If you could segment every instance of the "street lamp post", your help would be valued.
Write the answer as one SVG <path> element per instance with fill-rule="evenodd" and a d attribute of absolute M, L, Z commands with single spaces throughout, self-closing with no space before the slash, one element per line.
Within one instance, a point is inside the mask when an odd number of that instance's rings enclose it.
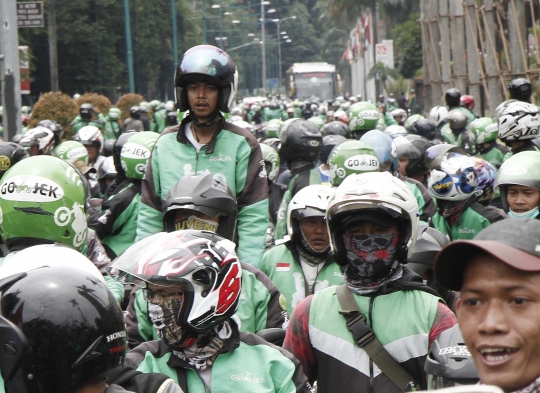
<path fill-rule="evenodd" d="M 290 19 L 296 19 L 296 16 L 292 16 L 281 19 L 274 19 L 270 20 L 275 23 L 276 23 L 277 27 L 278 47 L 278 78 L 279 76 L 278 85 L 278 91 L 280 91 L 281 87 L 282 80 L 282 76 L 281 55 L 281 49 L 280 24 L 284 21 Z"/>
<path fill-rule="evenodd" d="M 262 65 L 262 90 L 263 94 L 266 94 L 266 56 L 265 33 L 265 14 L 264 9 L 265 1 L 261 0 L 261 31 Z"/>

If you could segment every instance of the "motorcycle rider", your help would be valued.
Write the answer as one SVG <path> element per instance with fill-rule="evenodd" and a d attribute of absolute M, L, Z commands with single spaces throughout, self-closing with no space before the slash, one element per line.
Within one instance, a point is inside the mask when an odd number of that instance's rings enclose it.
<path fill-rule="evenodd" d="M 76 133 L 82 128 L 86 126 L 94 126 L 103 131 L 105 126 L 105 122 L 100 119 L 98 120 L 94 120 L 94 115 L 97 111 L 91 103 L 82 103 L 79 110 L 79 115 L 72 121 L 71 126 L 74 132 Z"/>
<path fill-rule="evenodd" d="M 505 159 L 510 155 L 508 147 L 497 142 L 498 133 L 497 124 L 493 122 L 491 118 L 485 117 L 474 120 L 469 127 L 473 142 L 475 145 L 477 153 L 477 157 L 484 159 L 498 169 L 499 169 Z"/>
<path fill-rule="evenodd" d="M 291 318 L 283 346 L 299 359 L 310 382 L 317 380 L 318 391 L 322 393 L 339 390 L 385 392 L 401 392 L 404 386 L 398 387 L 389 376 L 378 368 L 378 359 L 370 359 L 364 342 L 379 342 L 398 366 L 408 374 L 408 386 L 414 390 L 426 385 L 424 362 L 430 346 L 439 334 L 455 324 L 455 317 L 431 288 L 423 284 L 421 278 L 403 265 L 416 240 L 418 223 L 416 200 L 406 185 L 388 172 L 349 175 L 336 190 L 329 202 L 326 216 L 332 249 L 337 263 L 345 268 L 345 285 L 324 289 L 307 298 L 297 306 Z M 352 331 L 358 332 L 353 339 Z"/>
<path fill-rule="evenodd" d="M 145 130 L 145 126 L 141 119 L 141 110 L 139 106 L 132 106 L 130 109 L 130 117 L 125 119 L 123 123 L 123 132 L 135 131 L 140 132 Z"/>
<path fill-rule="evenodd" d="M 531 141 L 539 136 L 540 126 L 540 116 L 537 108 L 532 104 L 520 101 L 507 101 L 501 111 L 498 118 L 498 137 L 512 150 L 512 154 L 516 154 L 523 151 L 539 151 L 540 149 Z"/>
<path fill-rule="evenodd" d="M 91 126 L 85 126 L 78 131 L 73 138 L 74 141 L 78 141 L 84 145 L 88 152 L 88 164 L 93 167 L 97 171 L 102 163 L 104 161 L 105 157 L 101 155 L 104 143 L 104 139 L 101 131 L 97 127 Z"/>
<path fill-rule="evenodd" d="M 179 126 L 170 128 L 159 138 L 155 146 L 142 183 L 142 191 L 136 241 L 163 230 L 161 211 L 162 199 L 181 177 L 197 175 L 205 171 L 222 176 L 233 191 L 239 205 L 238 222 L 238 255 L 243 262 L 258 266 L 263 253 L 268 223 L 268 191 L 265 168 L 259 144 L 252 134 L 224 120 L 220 112 L 228 113 L 233 103 L 237 87 L 237 72 L 233 60 L 221 49 L 208 45 L 201 45 L 192 48 L 183 55 L 175 77 L 177 105 L 180 111 L 189 110 L 189 114 Z M 214 66 L 210 68 L 200 66 L 203 59 Z"/>

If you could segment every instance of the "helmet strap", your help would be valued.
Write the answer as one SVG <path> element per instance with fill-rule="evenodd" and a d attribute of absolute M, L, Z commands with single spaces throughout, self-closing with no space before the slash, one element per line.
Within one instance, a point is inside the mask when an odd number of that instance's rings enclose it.
<path fill-rule="evenodd" d="M 207 122 L 201 122 L 194 113 L 190 112 L 191 117 L 193 118 L 193 122 L 196 127 L 209 127 L 217 120 L 221 118 L 219 109 L 216 109 L 211 120 Z"/>

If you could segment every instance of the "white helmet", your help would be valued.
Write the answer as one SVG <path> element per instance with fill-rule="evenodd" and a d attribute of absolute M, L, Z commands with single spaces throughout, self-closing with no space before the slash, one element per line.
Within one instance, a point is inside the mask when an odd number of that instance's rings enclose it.
<path fill-rule="evenodd" d="M 19 142 L 20 145 L 26 148 L 29 148 L 34 145 L 38 145 L 40 155 L 50 155 L 52 148 L 54 148 L 54 132 L 47 128 L 42 126 L 37 127 L 29 130 L 24 134 Z"/>
<path fill-rule="evenodd" d="M 438 127 L 442 121 L 443 122 L 446 117 L 448 113 L 448 109 L 444 106 L 435 106 L 430 110 L 428 118 L 433 121 Z"/>
<path fill-rule="evenodd" d="M 383 131 L 393 139 L 400 136 L 404 136 L 408 135 L 407 129 L 403 126 L 397 125 L 388 125 Z"/>
<path fill-rule="evenodd" d="M 330 187 L 322 185 L 311 185 L 302 189 L 293 197 L 288 206 L 287 215 L 287 231 L 289 236 L 292 241 L 296 241 L 295 236 L 298 236 L 299 232 L 298 222 L 303 218 L 316 216 L 321 217 L 325 217 L 328 204 L 331 196 L 333 195 L 334 189 Z"/>
<path fill-rule="evenodd" d="M 474 195 L 478 184 L 478 175 L 476 169 L 476 162 L 474 157 L 470 157 L 460 153 L 451 151 L 443 155 L 440 165 L 431 169 L 428 184 L 428 191 L 434 198 L 451 201 L 460 201 L 468 199 Z"/>
<path fill-rule="evenodd" d="M 399 122 L 405 122 L 405 121 L 407 118 L 407 113 L 404 109 L 399 108 L 392 110 L 390 113 L 391 116 L 395 118 L 398 117 L 400 118 Z"/>
<path fill-rule="evenodd" d="M 540 115 L 537 107 L 532 104 L 520 101 L 516 101 L 508 104 L 502 111 L 498 119 L 498 135 L 501 140 L 509 141 L 533 139 L 538 137 L 540 128 Z"/>
<path fill-rule="evenodd" d="M 347 260 L 342 236 L 344 224 L 359 213 L 365 213 L 377 211 L 383 211 L 394 217 L 399 226 L 400 235 L 396 257 L 401 263 L 405 263 L 412 253 L 412 249 L 416 241 L 419 220 L 418 215 L 418 204 L 414 195 L 404 182 L 386 172 L 371 172 L 360 174 L 353 174 L 347 177 L 336 190 L 329 202 L 326 214 L 331 246 L 337 263 L 344 266 Z"/>
<path fill-rule="evenodd" d="M 506 108 L 509 105 L 514 102 L 518 102 L 519 101 L 514 99 L 510 99 L 506 101 L 505 101 L 498 105 L 498 106 L 495 111 L 494 123 L 495 122 L 497 122 L 497 120 L 501 114 Z"/>
<path fill-rule="evenodd" d="M 230 113 L 232 117 L 233 116 L 241 116 L 243 112 L 241 108 L 238 106 L 236 106 L 232 108 Z"/>
<path fill-rule="evenodd" d="M 0 269 L 0 279 L 2 279 L 20 273 L 26 272 L 40 268 L 52 267 L 54 266 L 71 267 L 83 270 L 94 278 L 105 283 L 104 277 L 93 263 L 81 253 L 69 247 L 58 244 L 45 244 L 30 247 L 16 253 L 6 258 Z"/>
<path fill-rule="evenodd" d="M 237 121 L 233 121 L 232 124 L 244 129 L 249 132 L 253 132 L 253 126 L 249 123 L 243 120 L 235 120 Z"/>
<path fill-rule="evenodd" d="M 73 138 L 73 140 L 78 141 L 86 146 L 96 146 L 101 153 L 103 148 L 104 143 L 104 139 L 102 134 L 99 128 L 95 126 L 88 125 L 81 128 L 76 134 Z"/>
<path fill-rule="evenodd" d="M 164 107 L 167 112 L 170 112 L 175 110 L 175 103 L 172 101 L 170 100 L 165 103 Z"/>

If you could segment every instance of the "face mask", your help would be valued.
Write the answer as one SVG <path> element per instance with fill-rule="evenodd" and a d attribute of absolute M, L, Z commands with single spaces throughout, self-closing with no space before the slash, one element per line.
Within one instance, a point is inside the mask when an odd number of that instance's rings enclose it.
<path fill-rule="evenodd" d="M 168 301 L 158 304 L 148 303 L 148 310 L 151 321 L 159 337 L 170 347 L 178 347 L 182 342 L 183 331 L 181 326 L 178 325 L 178 317 L 182 304 L 182 299 L 169 299 Z"/>
<path fill-rule="evenodd" d="M 348 264 L 346 272 L 348 283 L 356 286 L 367 287 L 379 286 L 387 278 L 391 271 L 395 261 L 399 233 L 389 233 L 391 234 L 367 235 L 343 235 L 343 239 L 347 255 Z"/>
<path fill-rule="evenodd" d="M 195 216 L 191 216 L 175 223 L 175 230 L 184 230 L 188 229 L 199 230 L 205 230 L 213 232 L 217 232 L 218 224 L 214 222 L 209 220 L 205 220 Z"/>
<path fill-rule="evenodd" d="M 540 208 L 536 207 L 533 209 L 522 213 L 518 213 L 511 211 L 513 210 L 509 210 L 508 215 L 511 218 L 536 218 L 540 213 L 539 209 Z"/>

